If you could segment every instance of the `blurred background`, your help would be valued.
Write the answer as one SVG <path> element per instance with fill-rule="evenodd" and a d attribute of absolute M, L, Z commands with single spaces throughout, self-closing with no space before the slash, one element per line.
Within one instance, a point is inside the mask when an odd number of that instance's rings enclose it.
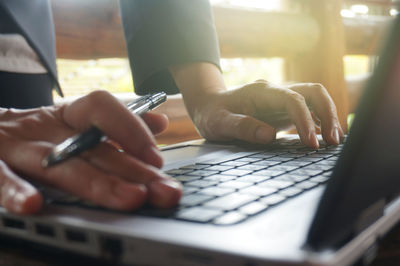
<path fill-rule="evenodd" d="M 356 105 L 364 83 L 375 66 L 380 43 L 391 20 L 399 13 L 397 0 L 210 0 L 213 7 L 215 22 L 219 38 L 222 59 L 221 64 L 227 86 L 232 88 L 261 78 L 277 83 L 302 82 L 320 82 L 326 87 L 335 101 L 342 124 L 346 124 Z M 67 101 L 98 89 L 108 90 L 123 100 L 128 100 L 134 97 L 133 83 L 125 50 L 117 0 L 52 0 L 57 35 L 58 67 L 60 82 L 66 97 L 62 99 L 55 95 L 56 101 Z M 182 103 L 180 109 L 176 107 L 166 106 L 162 111 L 168 113 L 172 121 L 179 130 L 185 129 L 183 134 L 174 133 L 179 140 L 199 137 L 186 119 Z M 166 139 L 167 144 L 172 141 Z"/>

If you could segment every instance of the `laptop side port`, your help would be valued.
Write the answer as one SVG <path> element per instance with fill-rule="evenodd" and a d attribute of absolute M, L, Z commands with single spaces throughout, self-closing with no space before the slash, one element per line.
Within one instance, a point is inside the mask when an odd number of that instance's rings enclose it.
<path fill-rule="evenodd" d="M 2 222 L 4 227 L 9 228 L 20 230 L 26 230 L 26 225 L 24 221 L 22 220 L 17 219 L 8 217 L 3 217 Z"/>
<path fill-rule="evenodd" d="M 100 247 L 101 251 L 102 257 L 106 259 L 116 261 L 122 256 L 123 252 L 123 246 L 122 241 L 111 237 L 106 237 L 104 236 L 99 238 Z"/>
<path fill-rule="evenodd" d="M 67 240 L 68 241 L 76 243 L 80 243 L 83 244 L 88 242 L 87 236 L 86 236 L 85 232 L 73 229 L 66 229 L 65 232 L 65 236 Z"/>
<path fill-rule="evenodd" d="M 35 226 L 35 232 L 39 235 L 41 236 L 48 237 L 52 238 L 56 236 L 55 230 L 52 226 L 45 224 L 40 223 L 36 223 Z"/>

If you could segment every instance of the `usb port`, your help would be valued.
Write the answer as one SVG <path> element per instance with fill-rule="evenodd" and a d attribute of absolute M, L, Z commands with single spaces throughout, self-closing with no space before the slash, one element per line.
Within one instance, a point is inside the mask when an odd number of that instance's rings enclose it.
<path fill-rule="evenodd" d="M 65 232 L 66 239 L 72 242 L 82 243 L 86 243 L 87 241 L 87 237 L 85 233 L 81 231 L 69 229 L 68 228 Z"/>
<path fill-rule="evenodd" d="M 36 233 L 42 236 L 49 237 L 54 237 L 55 235 L 55 231 L 53 227 L 45 224 L 41 224 L 39 223 L 35 225 L 35 229 Z"/>
<path fill-rule="evenodd" d="M 3 220 L 3 225 L 6 227 L 15 229 L 24 230 L 26 229 L 26 226 L 24 221 L 16 219 L 11 218 L 7 218 L 5 217 L 1 220 Z"/>

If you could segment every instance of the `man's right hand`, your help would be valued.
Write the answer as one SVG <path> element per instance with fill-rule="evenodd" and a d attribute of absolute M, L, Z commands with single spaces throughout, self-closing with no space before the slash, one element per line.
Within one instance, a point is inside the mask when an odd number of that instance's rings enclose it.
<path fill-rule="evenodd" d="M 147 202 L 156 207 L 166 208 L 177 204 L 182 194 L 182 189 L 179 183 L 161 172 L 162 160 L 160 153 L 156 146 L 153 134 L 158 134 L 166 128 L 168 123 L 166 116 L 147 113 L 142 117 L 132 114 L 116 99 L 108 93 L 103 91 L 97 91 L 66 105 L 26 110 L 6 109 L 0 109 L 0 193 L 1 205 L 10 211 L 21 214 L 31 214 L 39 211 L 43 203 L 42 195 L 28 181 L 33 180 L 59 189 L 104 207 L 119 210 L 132 210 L 138 208 Z M 96 126 L 107 136 L 110 141 L 102 142 L 95 148 L 59 164 L 48 168 L 43 168 L 42 161 L 54 146 L 69 137 L 85 130 L 92 126 Z"/>

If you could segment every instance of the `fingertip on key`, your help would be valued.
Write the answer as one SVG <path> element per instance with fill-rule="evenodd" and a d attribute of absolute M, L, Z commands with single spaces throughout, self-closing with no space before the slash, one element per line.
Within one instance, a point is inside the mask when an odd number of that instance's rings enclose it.
<path fill-rule="evenodd" d="M 150 204 L 160 208 L 169 208 L 175 206 L 179 201 L 182 195 L 182 185 L 177 181 L 171 178 L 161 178 L 154 181 L 150 183 L 149 188 L 149 200 Z"/>

